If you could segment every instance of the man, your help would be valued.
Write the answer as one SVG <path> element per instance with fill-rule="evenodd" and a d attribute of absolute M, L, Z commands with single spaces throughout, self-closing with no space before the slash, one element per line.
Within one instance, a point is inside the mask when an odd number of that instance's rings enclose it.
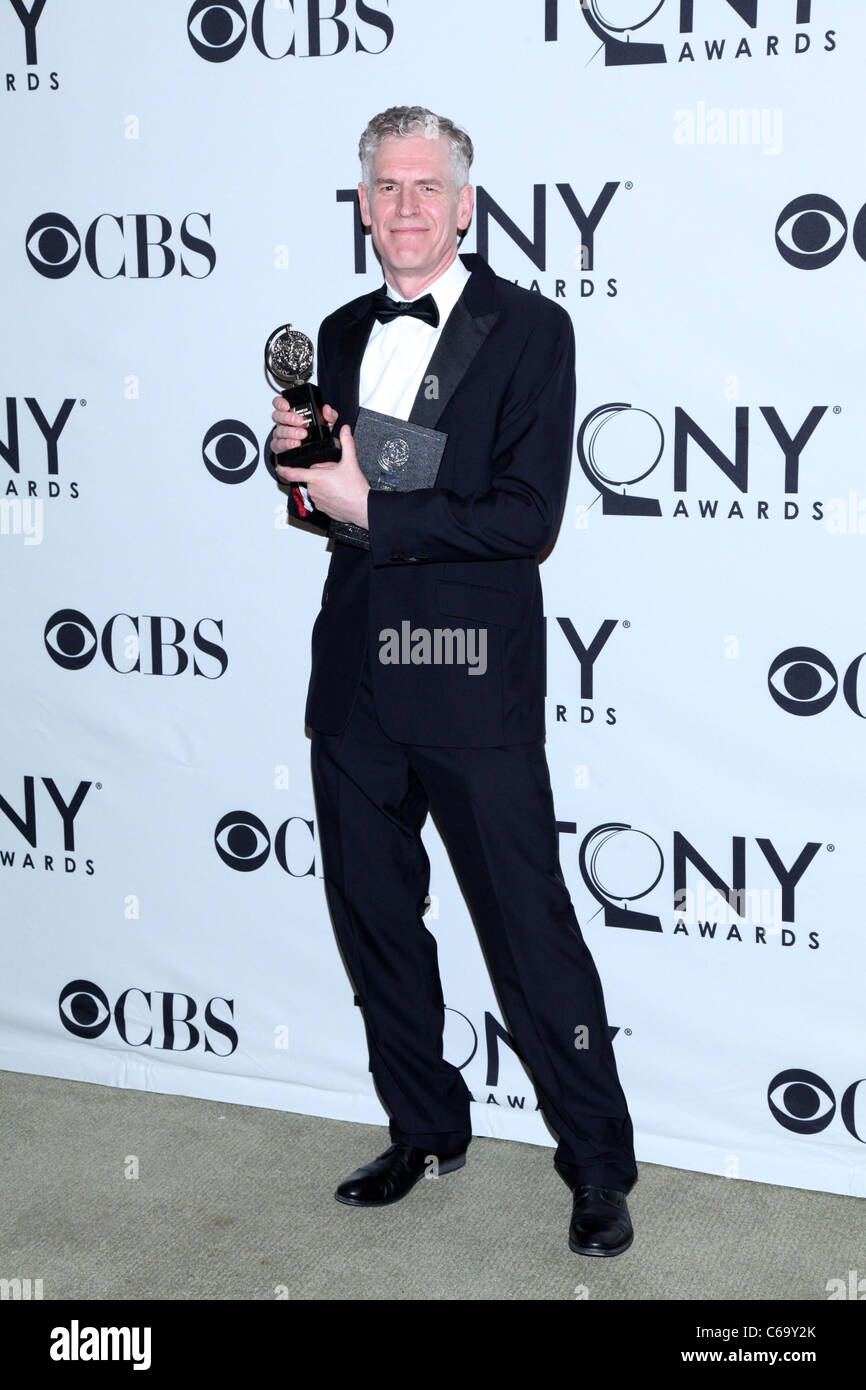
<path fill-rule="evenodd" d="M 444 1007 L 434 938 L 422 923 L 430 870 L 420 833 L 429 805 L 435 815 L 472 913 L 508 1027 L 534 1083 L 543 1113 L 559 1137 L 554 1166 L 574 1192 L 568 1244 L 577 1253 L 613 1257 L 634 1239 L 625 1196 L 637 1178 L 628 1108 L 618 1080 L 599 980 L 563 880 L 544 741 L 544 629 L 537 557 L 555 537 L 568 483 L 575 407 L 574 331 L 563 307 L 498 278 L 479 256 L 458 257 L 458 242 L 472 216 L 471 143 L 465 132 L 423 108 L 390 108 L 370 122 L 361 139 L 360 211 L 384 270 L 386 286 L 335 311 L 320 326 L 317 372 L 329 423 L 340 428 L 341 461 L 301 469 L 284 456 L 306 437 L 305 422 L 277 397 L 266 462 L 290 488 L 290 511 L 324 529 L 332 518 L 369 529 L 369 551 L 336 541 L 312 638 L 312 670 L 305 717 L 312 732 L 312 771 L 327 896 L 337 936 L 363 1012 L 373 1078 L 390 1120 L 391 1147 L 340 1183 L 335 1196 L 349 1205 L 376 1206 L 400 1200 L 434 1162 L 440 1175 L 463 1165 L 471 1136 L 469 1093 L 460 1071 L 442 1058 Z M 408 492 L 370 490 L 357 462 L 352 432 L 361 406 L 447 435 L 435 486 Z M 438 631 L 465 638 L 457 651 L 484 653 L 484 663 L 432 662 L 422 640 L 410 661 L 389 659 L 386 633 Z"/>

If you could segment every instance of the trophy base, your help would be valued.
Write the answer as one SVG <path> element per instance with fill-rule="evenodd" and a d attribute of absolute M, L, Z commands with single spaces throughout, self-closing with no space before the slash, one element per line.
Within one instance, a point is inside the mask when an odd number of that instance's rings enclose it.
<path fill-rule="evenodd" d="M 308 382 L 296 387 L 284 389 L 280 393 L 294 412 L 302 416 L 307 424 L 308 438 L 291 451 L 291 464 L 287 454 L 282 455 L 280 461 L 292 467 L 304 467 L 323 462 L 339 461 L 341 457 L 341 447 L 324 418 L 322 397 L 318 386 Z"/>

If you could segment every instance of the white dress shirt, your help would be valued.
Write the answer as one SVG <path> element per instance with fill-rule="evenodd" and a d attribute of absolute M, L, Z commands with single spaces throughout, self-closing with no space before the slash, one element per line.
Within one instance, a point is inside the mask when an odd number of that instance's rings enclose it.
<path fill-rule="evenodd" d="M 418 390 L 446 322 L 462 293 L 470 274 L 457 255 L 450 266 L 415 299 L 431 293 L 439 311 L 439 325 L 435 328 L 419 319 L 406 315 L 384 323 L 375 321 L 362 359 L 359 388 L 359 405 L 407 421 Z M 394 299 L 400 301 L 402 297 L 386 279 L 387 291 Z"/>

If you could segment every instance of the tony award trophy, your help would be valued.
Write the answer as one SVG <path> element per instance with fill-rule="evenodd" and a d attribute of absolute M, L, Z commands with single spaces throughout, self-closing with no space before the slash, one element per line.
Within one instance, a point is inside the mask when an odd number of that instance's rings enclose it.
<path fill-rule="evenodd" d="M 307 336 L 286 324 L 275 330 L 269 337 L 265 346 L 265 373 L 270 383 L 289 404 L 292 410 L 304 418 L 308 428 L 307 439 L 291 451 L 291 459 L 285 456 L 280 460 L 294 467 L 307 467 L 320 462 L 338 461 L 341 456 L 341 449 L 323 415 L 321 394 L 319 388 L 308 380 L 312 373 L 314 356 L 312 342 Z"/>

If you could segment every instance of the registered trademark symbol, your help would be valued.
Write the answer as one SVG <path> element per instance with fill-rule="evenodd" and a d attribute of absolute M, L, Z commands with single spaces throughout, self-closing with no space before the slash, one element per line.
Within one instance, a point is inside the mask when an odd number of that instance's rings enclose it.
<path fill-rule="evenodd" d="M 631 624 L 629 619 L 624 619 L 622 625 L 625 628 L 630 628 Z"/>
<path fill-rule="evenodd" d="M 86 399 L 82 398 L 83 399 L 80 399 L 79 403 L 82 407 L 87 405 L 87 403 Z"/>
<path fill-rule="evenodd" d="M 632 180 L 627 180 L 624 184 L 625 190 L 631 190 L 634 186 Z"/>
<path fill-rule="evenodd" d="M 632 1030 L 629 1028 L 625 1028 L 624 1031 L 625 1035 L 630 1036 L 632 1035 Z"/>
<path fill-rule="evenodd" d="M 102 783 L 97 781 L 94 785 L 97 790 L 101 790 L 102 788 Z"/>
<path fill-rule="evenodd" d="M 838 405 L 833 407 L 833 413 L 837 415 L 841 413 L 842 408 Z"/>
<path fill-rule="evenodd" d="M 828 852 L 835 852 L 835 845 L 829 842 L 826 847 Z"/>

